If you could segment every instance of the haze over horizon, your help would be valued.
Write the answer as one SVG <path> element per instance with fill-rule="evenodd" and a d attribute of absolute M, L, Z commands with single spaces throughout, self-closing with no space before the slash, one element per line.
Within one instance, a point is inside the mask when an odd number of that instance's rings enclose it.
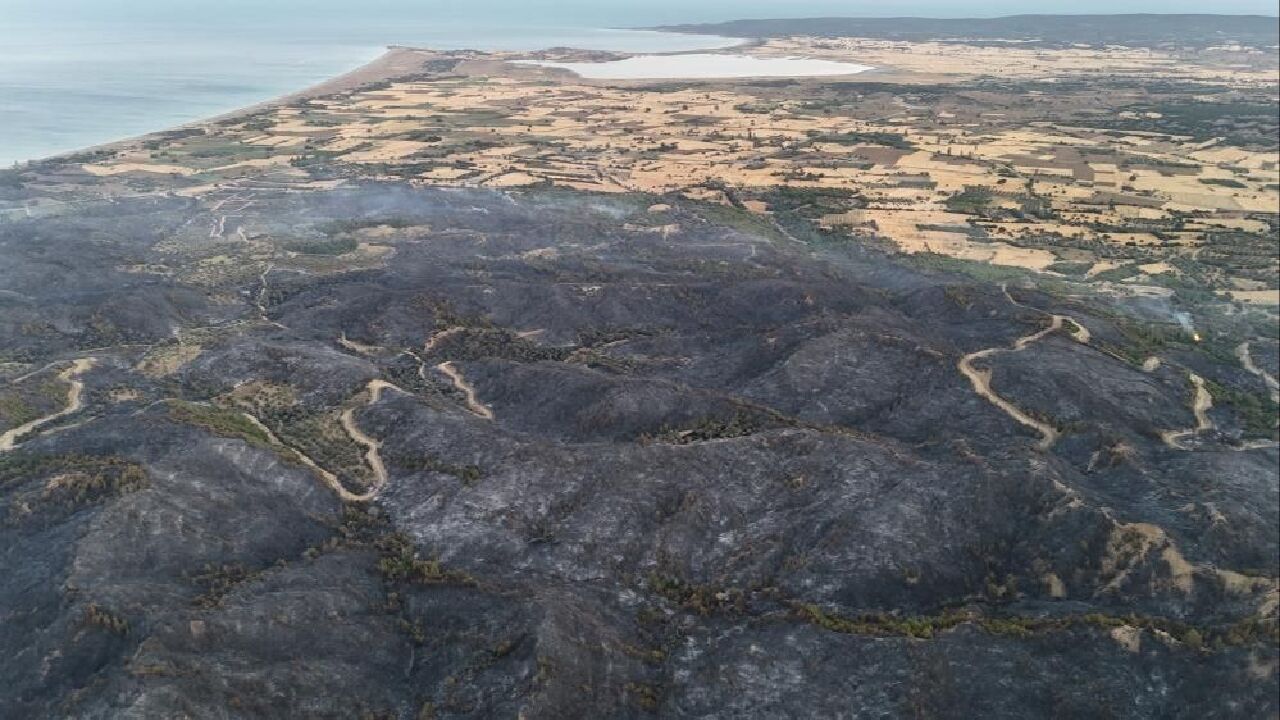
<path fill-rule="evenodd" d="M 485 0 L 463 3 L 452 0 L 366 0 L 359 9 L 374 15 L 397 10 L 435 13 L 441 21 L 475 20 L 478 12 L 493 13 L 494 24 L 575 20 L 578 26 L 617 22 L 621 16 L 633 17 L 636 24 L 725 21 L 739 19 L 835 16 L 854 17 L 992 17 L 1015 14 L 1070 14 L 1183 13 L 1276 15 L 1276 4 L 1267 0 L 1222 0 L 1209 7 L 1196 0 L 1130 0 L 1120 3 L 1097 0 L 993 0 L 979 3 L 966 0 L 905 0 L 889 3 L 866 0 L 796 0 L 781 6 L 768 0 L 708 0 L 695 4 L 670 0 L 600 2 L 596 0 Z M 277 13 L 292 6 L 301 12 L 327 14 L 351 10 L 349 3 L 332 0 L 276 0 L 267 10 L 261 3 L 239 0 L 156 3 L 149 0 L 128 0 L 107 5 L 93 0 L 0 0 L 0 9 L 16 20 L 66 13 L 79 20 L 139 21 L 172 15 L 196 21 L 207 12 L 222 14 L 233 11 L 248 19 L 263 12 Z"/>
<path fill-rule="evenodd" d="M 982 3 L 941 0 L 908 0 L 888 4 L 863 0 L 799 0 L 782 4 L 765 0 L 650 1 L 526 0 L 367 0 L 358 5 L 338 0 L 276 0 L 266 3 L 243 0 L 125 0 L 108 4 L 89 0 L 0 0 L 0 125 L 8 138 L 0 150 L 0 166 L 195 120 L 302 88 L 369 61 L 388 45 L 400 44 L 447 49 L 531 49 L 558 45 L 626 51 L 665 51 L 711 47 L 706 39 L 646 37 L 605 30 L 766 18 L 885 16 L 981 17 L 1022 13 L 1195 12 L 1205 8 L 1189 0 L 1138 0 L 1123 3 L 1005 0 Z M 1212 7 L 1226 14 L 1274 12 L 1272 3 L 1256 0 L 1223 0 Z"/>
<path fill-rule="evenodd" d="M 425 0 L 0 0 L 0 578 L 0 720 L 223 718 L 230 720 L 701 720 L 920 719 L 1280 720 L 1280 25 L 1269 0 Z"/>

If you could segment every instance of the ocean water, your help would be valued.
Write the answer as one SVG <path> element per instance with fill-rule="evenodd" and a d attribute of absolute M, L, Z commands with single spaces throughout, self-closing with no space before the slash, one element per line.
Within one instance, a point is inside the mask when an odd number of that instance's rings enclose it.
<path fill-rule="evenodd" d="M 656 25 L 760 17 L 887 15 L 975 16 L 1024 11 L 1089 11 L 1098 0 L 654 0 L 0 0 L 0 166 L 162 129 L 233 110 L 294 91 L 357 67 L 379 55 L 388 44 L 449 48 L 529 50 L 557 46 L 644 52 L 702 49 L 725 45 L 724 39 L 618 30 Z M 1136 5 L 1168 7 L 1192 0 L 1130 0 Z M 1256 3 L 1260 0 L 1221 0 L 1228 5 Z"/>
<path fill-rule="evenodd" d="M 171 127 L 240 108 L 310 86 L 373 60 L 391 43 L 449 49 L 535 49 L 560 46 L 640 52 L 656 52 L 719 47 L 737 42 L 725 39 L 566 25 L 529 24 L 518 26 L 475 23 L 419 20 L 415 22 L 363 17 L 354 25 L 326 22 L 321 18 L 263 21 L 244 26 L 212 22 L 99 20 L 46 26 L 38 22 L 15 23 L 0 29 L 0 167 Z"/>

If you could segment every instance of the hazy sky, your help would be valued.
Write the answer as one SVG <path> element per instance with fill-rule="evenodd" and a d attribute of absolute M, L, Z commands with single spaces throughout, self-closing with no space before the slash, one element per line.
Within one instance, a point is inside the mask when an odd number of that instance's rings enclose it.
<path fill-rule="evenodd" d="M 272 15 L 292 6 L 308 14 L 341 14 L 349 17 L 351 12 L 366 8 L 378 12 L 401 7 L 417 15 L 427 11 L 443 19 L 473 19 L 480 15 L 490 15 L 494 24 L 534 23 L 552 18 L 559 23 L 570 17 L 575 24 L 647 24 L 719 20 L 757 17 L 886 16 L 970 17 L 1030 13 L 1200 12 L 1276 15 L 1277 0 L 1051 0 L 597 0 L 106 0 L 0 0 L 0 25 L 6 16 L 16 19 L 65 15 L 69 19 L 88 20 L 95 19 L 140 20 L 158 15 L 197 17 L 204 13 L 242 12 L 249 17 L 265 10 Z"/>

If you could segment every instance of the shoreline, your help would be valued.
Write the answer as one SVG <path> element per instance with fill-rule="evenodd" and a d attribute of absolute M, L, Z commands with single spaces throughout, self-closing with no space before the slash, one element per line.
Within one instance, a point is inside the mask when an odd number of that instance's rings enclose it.
<path fill-rule="evenodd" d="M 390 73 L 400 65 L 405 56 L 429 51 L 399 46 L 386 46 L 382 53 L 372 60 L 349 71 L 295 91 L 221 113 L 177 125 L 150 131 L 47 156 L 16 162 L 16 167 L 21 167 L 62 160 L 82 154 L 118 150 L 160 134 L 193 129 L 234 119 L 253 113 L 306 99 L 310 99 L 348 90 L 369 83 L 394 77 Z"/>
<path fill-rule="evenodd" d="M 727 83 L 793 80 L 888 82 L 907 80 L 897 68 L 869 65 L 863 70 L 847 74 L 817 75 L 778 75 L 707 77 L 598 78 L 580 75 L 569 69 L 540 64 L 535 60 L 520 63 L 521 56 L 535 55 L 548 50 L 526 51 L 435 50 L 430 48 L 389 44 L 377 57 L 348 71 L 295 91 L 192 121 L 16 163 L 17 168 L 62 161 L 82 155 L 127 150 L 148 139 L 165 134 L 203 128 L 294 103 L 351 91 L 370 84 L 393 81 L 424 71 L 427 63 L 434 59 L 463 57 L 462 64 L 493 64 L 565 78 L 587 85 L 613 85 L 621 87 L 633 87 L 666 82 Z M 744 54 L 767 43 L 767 38 L 726 38 L 736 43 L 711 48 L 637 53 L 611 52 L 616 58 L 661 57 L 695 54 Z M 576 50 L 572 48 L 551 48 L 549 50 Z"/>
<path fill-rule="evenodd" d="M 429 58 L 473 52 L 491 54 L 528 53 L 542 52 L 551 48 L 533 51 L 459 50 L 442 51 L 429 48 L 393 44 L 384 46 L 380 54 L 363 64 L 314 84 L 251 104 L 178 124 L 34 158 L 14 161 L 12 166 L 18 168 L 49 162 L 55 162 L 79 155 L 117 150 L 160 134 L 193 129 L 238 118 L 249 114 L 299 101 L 347 91 L 368 83 L 391 80 L 414 69 L 404 66 L 405 58 L 415 55 L 425 55 Z M 616 53 L 620 55 L 674 55 L 698 52 L 716 52 L 757 46 L 760 42 L 754 39 L 709 35 L 727 43 L 705 48 L 637 53 Z M 628 33 L 641 32 L 659 34 L 698 35 L 695 33 L 668 33 L 647 28 L 603 28 Z"/>

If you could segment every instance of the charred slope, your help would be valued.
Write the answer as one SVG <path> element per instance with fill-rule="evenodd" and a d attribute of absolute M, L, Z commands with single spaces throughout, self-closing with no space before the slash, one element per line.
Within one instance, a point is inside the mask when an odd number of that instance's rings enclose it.
<path fill-rule="evenodd" d="M 818 249 L 736 228 L 723 211 L 680 201 L 650 209 L 651 199 L 433 191 L 374 186 L 324 193 L 257 192 L 243 241 L 209 237 L 206 206 L 101 206 L 92 239 L 81 215 L 0 224 L 8 259 L 0 275 L 21 293 L 25 321 L 2 323 L 9 387 L 23 388 L 86 355 L 84 409 L 49 422 L 0 455 L 0 644 L 0 717 L 737 717 L 970 716 L 1259 717 L 1276 709 L 1277 450 L 1211 429 L 1168 443 L 1162 432 L 1196 427 L 1185 367 L 1173 358 L 1154 371 L 1128 363 L 1114 318 L 1028 291 L 921 272 L 844 246 Z M 89 309 L 79 294 L 46 278 L 50 242 L 67 272 L 120 299 Z M 993 348 L 971 363 L 996 397 L 1055 430 L 1053 444 L 978 391 L 960 363 Z M 1227 372 L 1220 359 L 1192 354 L 1200 372 Z M 143 316 L 125 298 L 165 304 Z M 95 326 L 130 342 L 101 344 Z"/>

